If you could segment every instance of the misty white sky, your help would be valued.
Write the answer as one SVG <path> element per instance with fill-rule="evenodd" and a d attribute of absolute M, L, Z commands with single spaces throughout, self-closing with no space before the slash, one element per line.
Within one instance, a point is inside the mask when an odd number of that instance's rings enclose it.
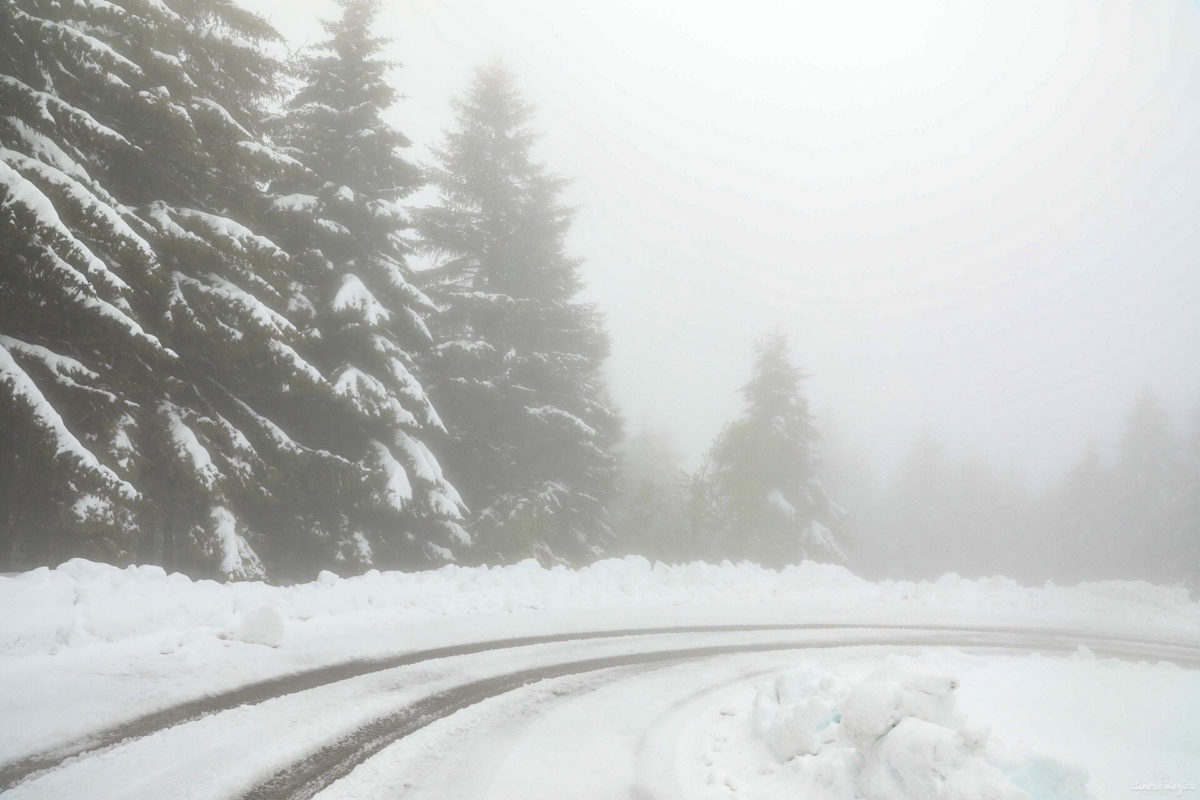
<path fill-rule="evenodd" d="M 474 65 L 499 54 L 512 66 L 539 113 L 544 158 L 554 171 L 575 179 L 569 199 L 580 207 L 571 245 L 586 261 L 587 297 L 605 310 L 613 340 L 611 386 L 632 428 L 644 425 L 671 430 L 687 457 L 697 459 L 722 425 L 738 413 L 753 340 L 775 324 L 791 333 L 817 413 L 888 466 L 926 424 L 954 450 L 972 449 L 1037 481 L 1056 475 L 1095 434 L 1109 445 L 1139 386 L 1155 388 L 1182 427 L 1200 404 L 1200 7 L 1194 0 L 915 0 L 904 2 L 753 0 L 735 4 L 688 0 L 386 0 L 381 32 L 394 38 L 403 101 L 393 121 L 416 142 L 418 158 L 451 122 L 449 99 L 464 89 Z M 331 3 L 316 0 L 246 0 L 298 45 L 317 38 L 316 18 L 333 14 Z"/>

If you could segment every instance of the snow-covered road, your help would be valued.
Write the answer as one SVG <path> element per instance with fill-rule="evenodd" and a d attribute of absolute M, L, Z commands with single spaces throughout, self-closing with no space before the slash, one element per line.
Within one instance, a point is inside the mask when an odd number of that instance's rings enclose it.
<path fill-rule="evenodd" d="M 749 778 L 712 767 L 713 753 L 679 763 L 682 740 L 723 689 L 744 692 L 751 681 L 807 658 L 840 666 L 875 662 L 886 652 L 922 653 L 953 648 L 956 653 L 1037 652 L 1069 654 L 1083 646 L 1100 655 L 1164 660 L 1191 667 L 1200 666 L 1200 646 L 1050 630 L 851 627 L 771 628 L 573 636 L 531 643 L 525 639 L 400 656 L 373 663 L 355 662 L 273 682 L 258 703 L 234 705 L 230 696 L 216 696 L 200 707 L 190 702 L 181 715 L 159 714 L 146 724 L 124 727 L 125 739 L 102 747 L 111 736 L 78 741 L 61 750 L 64 760 L 46 752 L 7 768 L 10 798 L 307 798 L 328 787 L 329 797 L 614 797 L 671 798 L 696 796 L 686 784 L 702 772 L 734 787 Z M 751 706 L 731 704 L 727 716 L 745 718 Z"/>
<path fill-rule="evenodd" d="M 1147 715 L 1140 722 L 1109 716 L 1083 731 L 1069 722 L 1079 698 L 1062 698 L 1062 688 L 1089 670 L 1074 657 L 1033 659 L 935 647 L 853 646 L 731 654 L 624 667 L 548 680 L 482 701 L 449 718 L 438 720 L 387 748 L 317 796 L 323 800 L 404 797 L 426 800 L 561 800 L 652 800 L 754 798 L 787 798 L 801 796 L 791 766 L 772 755 L 753 731 L 752 718 L 756 690 L 764 681 L 799 664 L 816 664 L 845 677 L 862 677 L 899 652 L 912 660 L 971 674 L 966 708 L 1015 737 L 1027 727 L 1052 735 L 1073 729 L 1077 735 L 1067 752 L 1092 762 L 1092 791 L 1096 797 L 1127 797 L 1139 776 L 1196 768 L 1196 756 L 1190 749 L 1200 724 L 1172 732 L 1173 751 L 1146 721 L 1172 710 L 1169 701 L 1142 705 Z M 1090 677 L 1109 693 L 1120 682 L 1170 668 L 1108 663 Z M 1053 685 L 1059 704 L 992 703 L 995 690 L 1036 690 Z M 1130 736 L 1143 737 L 1142 750 L 1153 751 L 1130 776 Z M 1170 676 L 1190 683 L 1193 698 L 1200 685 L 1198 675 L 1178 670 Z M 1152 698 L 1163 691 L 1162 684 L 1146 693 Z"/>
<path fill-rule="evenodd" d="M 148 568 L 122 570 L 83 562 L 0 580 L 0 790 L 6 798 L 449 798 L 655 798 L 920 798 L 929 797 L 1144 798 L 1148 788 L 1195 786 L 1200 773 L 1200 607 L 1178 589 L 1119 583 L 1029 589 L 1002 579 L 967 581 L 951 577 L 932 584 L 869 584 L 835 568 L 809 564 L 777 573 L 748 565 L 653 565 L 634 559 L 570 571 L 532 566 L 333 578 L 295 587 L 195 582 Z M 957 686 L 930 709 L 904 701 L 914 686 Z M 919 793 L 926 774 L 972 787 L 975 794 Z M 868 736 L 874 717 L 901 714 Z M 894 775 L 908 774 L 909 788 L 897 791 Z"/>

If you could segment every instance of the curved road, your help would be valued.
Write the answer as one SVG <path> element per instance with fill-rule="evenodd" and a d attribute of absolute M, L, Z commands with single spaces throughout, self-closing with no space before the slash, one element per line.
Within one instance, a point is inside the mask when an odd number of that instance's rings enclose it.
<path fill-rule="evenodd" d="M 579 675 L 584 686 L 590 680 L 616 680 L 637 671 L 741 654 L 856 647 L 951 647 L 967 649 L 1070 652 L 1082 644 L 1103 656 L 1170 661 L 1191 668 L 1200 667 L 1200 645 L 1034 628 L 909 627 L 829 624 L 825 625 L 672 628 L 652 630 L 620 630 L 490 641 L 404 654 L 376 661 L 353 661 L 271 679 L 167 708 L 76 740 L 61 747 L 0 766 L 0 789 L 9 797 L 152 797 L 179 796 L 268 800 L 312 797 L 389 745 L 469 707 L 537 683 Z M 649 789 L 633 787 L 634 798 L 658 798 Z"/>

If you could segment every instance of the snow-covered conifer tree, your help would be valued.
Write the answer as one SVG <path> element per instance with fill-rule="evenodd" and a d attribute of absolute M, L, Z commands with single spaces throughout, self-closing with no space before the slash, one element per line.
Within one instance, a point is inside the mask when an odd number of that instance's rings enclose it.
<path fill-rule="evenodd" d="M 361 480 L 336 483 L 291 499 L 293 504 L 307 510 L 310 529 L 325 529 L 336 562 L 355 567 L 381 563 L 417 565 L 455 560 L 471 541 L 460 525 L 462 505 L 455 489 L 446 481 L 427 441 L 447 434 L 419 379 L 416 354 L 428 351 L 432 341 L 424 319 L 434 306 L 415 285 L 407 263 L 406 218 L 398 203 L 421 185 L 420 171 L 400 155 L 409 140 L 382 119 L 398 94 L 388 80 L 389 63 L 379 56 L 385 42 L 371 34 L 378 7 L 376 0 L 339 0 L 340 18 L 324 23 L 327 36 L 303 61 L 302 84 L 278 126 L 276 139 L 311 171 L 280 182 L 287 190 L 273 201 L 274 224 L 280 228 L 279 239 L 303 263 L 313 282 L 314 324 L 321 337 L 312 349 L 316 363 L 330 377 L 340 402 L 309 423 L 314 437 L 361 473 Z M 323 510 L 338 510 L 331 519 Z"/>
<path fill-rule="evenodd" d="M 2 385 L 4 455 L 4 494 L 23 498 L 4 519 L 6 556 L 13 563 L 36 563 L 82 553 L 121 561 L 135 558 L 203 574 L 253 578 L 265 572 L 256 548 L 292 527 L 275 515 L 280 467 L 265 460 L 255 442 L 283 436 L 278 420 L 310 398 L 334 397 L 333 387 L 300 353 L 311 338 L 311 304 L 286 252 L 256 231 L 272 203 L 262 187 L 299 164 L 264 145 L 257 132 L 265 101 L 276 91 L 280 65 L 261 45 L 276 35 L 265 22 L 226 0 L 123 0 L 101 3 L 31 1 L 0 6 L 0 234 L 4 255 Z M 66 543 L 43 548 L 38 531 L 61 530 Z"/>
<path fill-rule="evenodd" d="M 134 481 L 137 467 L 133 443 L 145 403 L 161 390 L 160 373 L 175 355 L 142 325 L 148 294 L 159 284 L 154 253 L 140 222 L 105 186 L 112 161 L 136 159 L 139 147 L 114 126 L 113 113 L 133 92 L 128 82 L 143 70 L 92 32 L 120 16 L 109 9 L 38 2 L 0 4 L 0 509 L 0 560 L 23 566 L 71 554 L 117 559 L 133 558 L 140 544 L 135 516 L 143 498 Z"/>
<path fill-rule="evenodd" d="M 486 555 L 511 558 L 533 554 L 544 560 L 581 560 L 601 552 L 609 536 L 604 509 L 615 465 L 610 451 L 620 423 L 608 404 L 600 370 L 609 345 L 598 312 L 574 299 L 580 287 L 579 262 L 566 253 L 564 241 L 574 213 L 558 198 L 565 184 L 535 160 L 530 107 L 521 97 L 508 70 L 494 63 L 479 70 L 464 97 L 456 103 L 457 123 L 437 153 L 431 178 L 442 196 L 440 204 L 419 214 L 418 227 L 426 247 L 438 256 L 437 266 L 424 275 L 430 294 L 442 309 L 435 328 L 438 356 L 434 363 L 433 397 L 453 437 L 447 460 L 449 472 L 473 512 L 477 543 Z"/>
<path fill-rule="evenodd" d="M 722 431 L 709 454 L 704 476 L 710 484 L 714 505 L 710 549 L 713 557 L 750 560 L 776 566 L 804 560 L 844 561 L 837 534 L 840 511 L 827 495 L 816 475 L 818 433 L 814 427 L 801 386 L 804 376 L 792 361 L 787 338 L 776 332 L 759 342 L 751 379 L 741 390 L 746 402 L 745 414 Z"/>

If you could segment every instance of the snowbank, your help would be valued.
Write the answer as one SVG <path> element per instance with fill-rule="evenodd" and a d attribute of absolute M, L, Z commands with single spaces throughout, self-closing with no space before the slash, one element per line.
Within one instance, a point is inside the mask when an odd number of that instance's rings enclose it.
<path fill-rule="evenodd" d="M 323 571 L 315 582 L 281 588 L 258 582 L 221 583 L 192 579 L 151 566 L 120 568 L 79 559 L 0 579 L 0 654 L 53 653 L 63 648 L 167 635 L 212 636 L 279 646 L 296 629 L 376 627 L 445 617 L 547 610 L 710 608 L 759 610 L 755 620 L 912 622 L 951 621 L 956 618 L 1063 625 L 1100 623 L 1111 628 L 1145 632 L 1151 629 L 1200 636 L 1200 604 L 1190 601 L 1186 590 L 1135 582 L 1110 582 L 1029 588 L 1002 577 L 968 581 L 952 574 L 928 583 L 864 581 L 841 567 L 807 562 L 777 571 L 746 563 L 666 565 L 634 557 L 601 561 L 577 570 L 541 567 L 531 560 L 504 567 L 449 567 L 417 573 L 376 572 L 344 579 Z"/>
<path fill-rule="evenodd" d="M 1049 758 L 1013 757 L 989 741 L 989 729 L 970 726 L 958 711 L 955 695 L 959 683 L 954 677 L 892 657 L 885 666 L 850 688 L 813 666 L 780 675 L 758 690 L 753 715 L 755 731 L 780 762 L 789 762 L 791 780 L 798 796 L 844 800 L 1031 800 L 1086 800 L 1087 773 Z"/>

